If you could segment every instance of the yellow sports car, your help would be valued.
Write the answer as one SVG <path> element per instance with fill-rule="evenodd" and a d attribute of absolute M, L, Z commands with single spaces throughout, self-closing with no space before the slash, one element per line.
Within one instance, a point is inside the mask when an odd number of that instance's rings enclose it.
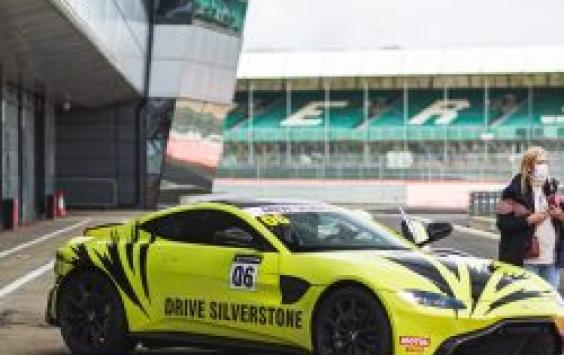
<path fill-rule="evenodd" d="M 453 228 L 446 223 L 431 223 L 424 227 L 407 219 L 401 235 L 360 214 L 330 205 L 286 200 L 246 200 L 211 198 L 203 201 L 150 214 L 123 224 L 108 225 L 87 229 L 84 236 L 73 239 L 57 251 L 55 268 L 56 282 L 50 294 L 47 310 L 47 321 L 60 327 L 63 339 L 75 355 L 126 354 L 139 344 L 149 348 L 196 345 L 201 347 L 228 348 L 248 353 L 248 349 L 267 349 L 272 352 L 289 351 L 327 355 L 353 354 L 518 355 L 558 355 L 562 348 L 561 333 L 564 308 L 559 294 L 540 278 L 519 268 L 491 261 L 457 255 L 437 256 L 421 250 L 419 246 L 447 236 Z"/>

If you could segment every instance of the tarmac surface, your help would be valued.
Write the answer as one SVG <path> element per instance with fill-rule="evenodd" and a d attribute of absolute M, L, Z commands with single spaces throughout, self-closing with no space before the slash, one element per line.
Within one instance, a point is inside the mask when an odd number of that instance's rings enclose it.
<path fill-rule="evenodd" d="M 123 221 L 140 212 L 80 212 L 59 220 L 41 222 L 20 228 L 14 232 L 0 232 L 0 355 L 66 355 L 71 354 L 63 342 L 58 329 L 47 325 L 44 320 L 44 316 L 47 293 L 53 282 L 52 262 L 56 248 L 70 238 L 81 234 L 85 227 L 99 224 Z M 483 234 L 476 230 L 457 228 L 451 237 L 436 243 L 435 247 L 455 248 L 479 257 L 494 258 L 497 254 L 497 241 L 494 234 Z M 422 218 L 452 222 L 460 226 L 466 226 L 466 215 L 421 215 Z M 141 349 L 138 353 L 165 355 L 182 354 L 201 355 L 211 353 L 203 350 L 187 349 L 164 351 L 145 351 Z M 394 228 L 399 228 L 399 216 L 395 214 L 377 214 L 376 218 Z"/>

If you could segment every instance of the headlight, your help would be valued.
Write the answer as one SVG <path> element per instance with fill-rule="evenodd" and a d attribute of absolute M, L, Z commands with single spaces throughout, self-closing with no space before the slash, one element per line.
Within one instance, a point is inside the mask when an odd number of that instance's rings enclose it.
<path fill-rule="evenodd" d="M 425 291 L 415 290 L 405 290 L 400 292 L 399 293 L 400 297 L 409 302 L 414 304 L 431 307 L 445 309 L 452 309 L 457 310 L 466 309 L 465 304 L 461 301 L 455 298 L 447 296 L 443 294 Z"/>

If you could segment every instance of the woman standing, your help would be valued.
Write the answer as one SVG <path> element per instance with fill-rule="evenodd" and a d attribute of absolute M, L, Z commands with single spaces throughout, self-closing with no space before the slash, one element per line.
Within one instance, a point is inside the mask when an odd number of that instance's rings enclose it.
<path fill-rule="evenodd" d="M 499 249 L 499 260 L 518 266 L 523 266 L 530 271 L 535 273 L 557 288 L 560 282 L 559 267 L 564 267 L 564 243 L 561 243 L 563 229 L 564 214 L 558 203 L 554 203 L 557 186 L 555 179 L 549 179 L 549 170 L 546 150 L 540 147 L 532 147 L 525 152 L 522 158 L 520 173 L 516 175 L 502 193 L 502 199 L 498 206 L 497 223 L 501 233 Z"/>

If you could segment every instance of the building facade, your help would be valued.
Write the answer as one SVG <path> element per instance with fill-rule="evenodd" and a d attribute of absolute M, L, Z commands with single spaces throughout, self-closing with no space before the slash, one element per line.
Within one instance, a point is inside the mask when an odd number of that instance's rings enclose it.
<path fill-rule="evenodd" d="M 227 108 L 232 99 L 247 3 L 241 0 L 105 0 L 101 1 L 59 0 L 8 0 L 0 2 L 0 60 L 1 193 L 4 219 L 10 214 L 6 210 L 14 206 L 18 217 L 24 224 L 47 214 L 49 197 L 57 190 L 64 191 L 67 204 L 76 207 L 130 207 L 135 208 L 154 207 L 158 199 L 161 177 L 169 159 L 165 157 L 170 127 L 176 127 L 177 107 L 191 107 L 194 113 L 191 117 L 204 116 L 197 123 L 206 127 L 210 107 Z M 195 184 L 205 186 L 206 182 L 197 180 Z M 183 156 L 190 157 L 190 152 L 182 152 Z"/>

